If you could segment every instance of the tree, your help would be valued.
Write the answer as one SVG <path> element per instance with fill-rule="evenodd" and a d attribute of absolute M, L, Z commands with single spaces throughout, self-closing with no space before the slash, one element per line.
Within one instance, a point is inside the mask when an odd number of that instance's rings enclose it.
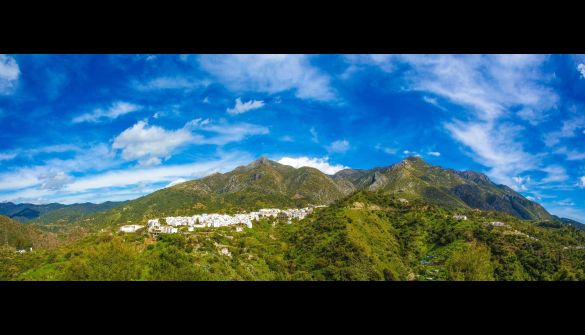
<path fill-rule="evenodd" d="M 69 264 L 64 268 L 64 280 L 90 280 L 103 281 L 116 280 L 123 281 L 140 279 L 141 265 L 139 261 L 138 252 L 134 246 L 123 242 L 117 238 L 109 242 L 102 243 L 90 249 L 85 256 L 83 255 L 73 258 Z"/>
<path fill-rule="evenodd" d="M 454 251 L 446 262 L 446 266 L 450 280 L 464 280 L 471 281 L 494 280 L 493 272 L 493 268 L 490 260 L 491 254 L 488 248 L 484 245 L 474 241 L 473 242 L 464 244 L 464 247 Z"/>

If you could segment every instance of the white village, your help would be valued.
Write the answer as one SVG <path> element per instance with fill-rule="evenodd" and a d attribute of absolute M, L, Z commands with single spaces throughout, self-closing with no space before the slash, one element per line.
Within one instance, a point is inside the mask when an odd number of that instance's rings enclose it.
<path fill-rule="evenodd" d="M 156 218 L 148 220 L 146 227 L 152 236 L 156 238 L 160 234 L 174 234 L 179 233 L 179 227 L 186 226 L 188 232 L 192 232 L 198 228 L 213 228 L 231 226 L 235 226 L 236 231 L 242 231 L 244 226 L 248 228 L 253 228 L 253 222 L 263 218 L 270 219 L 286 220 L 289 225 L 293 219 L 302 220 L 308 215 L 312 213 L 315 208 L 321 208 L 327 206 L 322 205 L 300 208 L 282 209 L 272 208 L 262 209 L 248 213 L 244 212 L 232 215 L 212 213 L 213 214 L 198 214 L 191 216 L 164 217 L 165 224 L 161 223 L 160 219 Z M 144 228 L 146 226 L 134 224 L 120 227 L 120 231 L 126 233 L 133 233 Z"/>

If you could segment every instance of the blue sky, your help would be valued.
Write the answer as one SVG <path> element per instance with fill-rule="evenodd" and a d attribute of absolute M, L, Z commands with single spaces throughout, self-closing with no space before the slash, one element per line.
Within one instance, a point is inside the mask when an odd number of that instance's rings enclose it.
<path fill-rule="evenodd" d="M 132 199 L 172 184 L 216 172 L 225 172 L 263 156 L 294 166 L 310 165 L 330 174 L 345 167 L 368 168 L 392 164 L 410 155 L 418 155 L 433 164 L 461 170 L 468 169 L 485 172 L 493 181 L 507 185 L 538 202 L 554 214 L 585 221 L 585 56 L 581 55 L 0 55 L 0 201 L 44 203 L 51 202 L 69 203 Z"/>

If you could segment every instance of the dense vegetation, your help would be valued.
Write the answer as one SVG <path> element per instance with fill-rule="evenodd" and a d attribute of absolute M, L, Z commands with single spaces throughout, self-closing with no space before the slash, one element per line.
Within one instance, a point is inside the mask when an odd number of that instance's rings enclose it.
<path fill-rule="evenodd" d="M 115 225 L 103 224 L 101 228 L 65 243 L 20 254 L 14 252 L 14 246 L 0 249 L 0 279 L 7 280 L 585 280 L 585 233 L 561 222 L 520 220 L 506 213 L 441 207 L 419 200 L 405 200 L 382 191 L 360 191 L 312 214 L 305 220 L 290 224 L 263 220 L 254 224 L 254 228 L 238 232 L 231 227 L 198 230 L 192 234 L 163 235 L 155 242 L 144 232 L 129 234 L 118 233 Z M 495 227 L 485 224 L 492 221 L 504 222 L 506 227 Z M 454 220 L 454 214 L 465 214 L 469 220 Z"/>

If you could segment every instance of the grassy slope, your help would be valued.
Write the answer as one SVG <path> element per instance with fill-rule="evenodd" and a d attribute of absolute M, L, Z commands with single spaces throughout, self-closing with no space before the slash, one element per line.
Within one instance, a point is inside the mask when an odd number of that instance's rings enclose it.
<path fill-rule="evenodd" d="M 202 280 L 536 280 L 585 279 L 585 250 L 576 248 L 585 245 L 585 234 L 567 225 L 543 227 L 537 222 L 520 220 L 504 213 L 460 209 L 450 210 L 415 201 L 406 204 L 381 192 L 359 192 L 327 208 L 319 210 L 305 220 L 288 225 L 283 223 L 274 225 L 264 221 L 242 232 L 236 232 L 231 228 L 198 230 L 194 236 L 170 235 L 153 244 L 144 234 L 120 234 L 112 230 L 88 235 L 84 239 L 51 251 L 41 250 L 18 256 L 11 279 L 45 279 Z M 483 224 L 495 220 L 505 222 L 510 228 L 490 227 Z M 468 215 L 468 221 L 456 221 L 451 217 L 456 213 Z M 229 256 L 221 254 L 224 248 L 229 252 Z M 535 239 L 519 234 L 513 234 L 516 230 Z"/>

